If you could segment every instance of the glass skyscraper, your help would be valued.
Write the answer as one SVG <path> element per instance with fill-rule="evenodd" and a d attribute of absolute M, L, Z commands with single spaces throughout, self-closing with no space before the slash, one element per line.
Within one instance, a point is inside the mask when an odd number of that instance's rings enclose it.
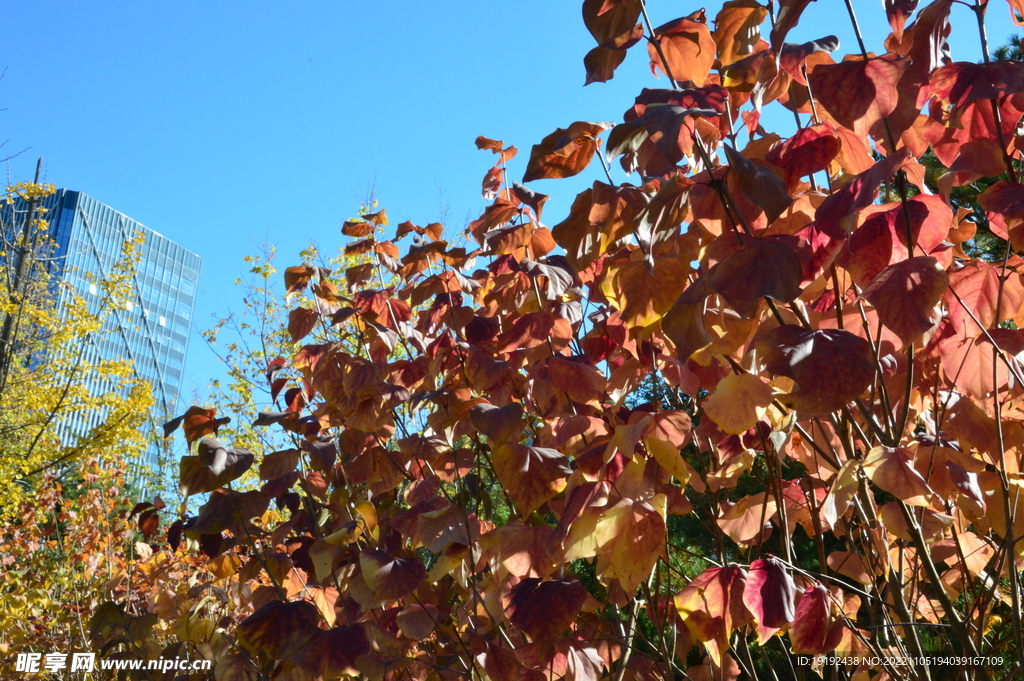
<path fill-rule="evenodd" d="M 50 222 L 49 234 L 56 247 L 52 260 L 60 271 L 62 280 L 87 301 L 98 296 L 97 286 L 86 278 L 87 272 L 102 279 L 120 257 L 125 243 L 140 231 L 144 237 L 134 281 L 134 300 L 123 309 L 116 310 L 108 321 L 108 333 L 87 351 L 93 360 L 119 358 L 131 360 L 138 376 L 152 384 L 156 404 L 152 422 L 157 423 L 179 412 L 177 402 L 181 385 L 201 263 L 199 256 L 82 192 L 61 189 L 39 203 L 48 210 L 42 217 Z M 61 427 L 66 433 L 83 434 L 102 420 L 104 414 L 91 414 Z M 150 463 L 156 463 L 154 447 Z M 98 392 L 102 386 L 89 386 Z"/>

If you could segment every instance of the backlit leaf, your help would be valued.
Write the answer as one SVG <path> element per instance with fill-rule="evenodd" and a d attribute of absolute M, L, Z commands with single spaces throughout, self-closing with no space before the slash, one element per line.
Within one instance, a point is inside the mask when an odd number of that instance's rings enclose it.
<path fill-rule="evenodd" d="M 855 58 L 835 64 L 820 64 L 810 72 L 809 77 L 814 96 L 836 121 L 859 134 L 865 134 L 874 123 L 891 113 L 896 107 L 898 100 L 897 84 L 904 71 L 910 66 L 910 60 L 884 56 L 864 60 Z"/>
<path fill-rule="evenodd" d="M 764 644 L 771 635 L 793 622 L 795 616 L 797 591 L 795 583 L 783 564 L 772 555 L 766 558 L 755 560 L 751 564 L 743 594 L 743 602 L 754 617 L 758 626 L 759 644 Z"/>
<path fill-rule="evenodd" d="M 745 571 L 737 566 L 709 568 L 695 578 L 673 598 L 679 614 L 695 640 L 704 643 L 713 661 L 720 666 L 724 654 L 729 648 L 729 641 L 732 631 L 743 626 L 752 620 L 752 615 L 742 601 L 747 576 Z"/>
<path fill-rule="evenodd" d="M 565 178 L 579 174 L 591 163 L 599 145 L 598 135 L 609 127 L 604 124 L 581 122 L 575 122 L 566 129 L 560 128 L 543 139 L 541 143 L 533 146 L 523 182 L 547 178 Z"/>
<path fill-rule="evenodd" d="M 653 42 L 649 44 L 649 53 L 652 65 L 658 67 L 663 73 L 670 74 L 677 82 L 690 81 L 698 87 L 704 84 L 714 63 L 717 47 L 709 29 L 706 24 L 687 18 L 680 18 L 665 24 L 655 29 L 655 37 L 659 41 L 666 60 L 664 65 Z"/>
<path fill-rule="evenodd" d="M 720 381 L 712 394 L 703 405 L 704 412 L 726 433 L 741 434 L 753 427 L 764 415 L 767 407 L 773 400 L 774 390 L 757 376 L 749 374 L 729 375 Z"/>
<path fill-rule="evenodd" d="M 919 506 L 928 506 L 933 493 L 927 483 L 918 471 L 912 465 L 914 456 L 913 451 L 907 448 L 875 447 L 866 456 L 863 465 L 864 471 L 868 478 L 882 489 L 908 504 Z"/>
<path fill-rule="evenodd" d="M 863 295 L 878 311 L 880 320 L 897 334 L 905 345 L 913 342 L 938 322 L 938 317 L 934 312 L 935 307 L 948 287 L 949 279 L 944 269 L 932 256 L 920 256 L 902 261 L 883 270 L 864 291 Z"/>
<path fill-rule="evenodd" d="M 804 591 L 796 610 L 789 633 L 793 654 L 824 654 L 835 650 L 842 638 L 843 622 L 832 616 L 831 596 L 827 588 L 820 584 L 813 584 Z"/>

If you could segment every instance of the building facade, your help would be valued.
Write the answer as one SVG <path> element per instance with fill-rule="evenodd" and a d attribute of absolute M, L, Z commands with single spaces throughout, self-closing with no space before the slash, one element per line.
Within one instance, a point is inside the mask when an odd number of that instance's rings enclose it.
<path fill-rule="evenodd" d="M 90 282 L 87 273 L 102 279 L 121 256 L 124 244 L 140 231 L 144 238 L 134 279 L 134 300 L 108 318 L 109 329 L 95 345 L 87 349 L 87 359 L 130 359 L 139 377 L 151 383 L 155 399 L 154 424 L 177 412 L 201 262 L 199 256 L 82 192 L 60 189 L 39 204 L 48 210 L 43 217 L 50 222 L 50 237 L 57 247 L 52 259 L 62 280 L 87 301 L 98 296 L 96 284 Z M 104 414 L 91 414 L 60 426 L 67 435 L 84 434 L 103 419 Z M 155 464 L 158 449 L 154 444 L 148 463 Z M 98 392 L 102 386 L 89 386 Z"/>

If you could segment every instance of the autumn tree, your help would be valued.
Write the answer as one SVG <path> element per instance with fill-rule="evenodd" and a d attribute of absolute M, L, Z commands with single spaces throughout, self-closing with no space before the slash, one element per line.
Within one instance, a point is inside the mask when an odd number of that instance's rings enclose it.
<path fill-rule="evenodd" d="M 734 0 L 656 25 L 642 0 L 584 0 L 583 21 L 598 45 L 583 58 L 588 84 L 612 79 L 628 50 L 643 43 L 658 80 L 640 92 L 616 125 L 573 121 L 531 146 L 521 184 L 508 177 L 517 148 L 482 136 L 475 143 L 495 159 L 481 187 L 491 204 L 466 228 L 473 248 L 453 247 L 436 227 L 405 222 L 382 236 L 372 218 L 344 224 L 345 253 L 368 258 L 332 269 L 309 263 L 285 268 L 282 288 L 290 294 L 286 341 L 257 376 L 277 398 L 252 423 L 287 439 L 279 450 L 219 438 L 226 414 L 197 405 L 166 426 L 182 432 L 190 453 L 180 462 L 179 489 L 197 504 L 144 510 L 152 554 L 138 562 L 131 588 L 98 605 L 89 628 L 94 647 L 116 653 L 189 650 L 216 660 L 215 679 L 487 679 L 491 681 L 681 679 L 1011 679 L 1024 669 L 1021 585 L 1022 392 L 1024 200 L 1018 123 L 1024 115 L 1024 64 L 1015 60 L 952 61 L 952 0 L 883 4 L 891 35 L 871 53 L 848 3 L 858 49 L 840 58 L 832 35 L 793 44 L 807 0 Z M 976 199 L 1006 251 L 992 263 L 966 251 L 978 216 L 950 204 L 951 190 L 993 177 Z M 586 173 L 598 176 L 549 230 L 541 221 L 547 198 L 525 184 Z M 780 132 L 764 130 L 766 107 L 786 107 L 797 128 Z M 983 38 L 988 3 L 978 2 L 965 39 Z M 933 191 L 921 160 L 930 150 L 944 169 Z M 615 182 L 615 163 L 635 182 Z M 189 580 L 165 576 L 179 566 Z"/>
<path fill-rule="evenodd" d="M 136 378 L 129 361 L 122 359 L 87 361 L 84 352 L 93 343 L 114 330 L 108 322 L 115 309 L 123 308 L 131 298 L 131 276 L 135 266 L 138 240 L 125 243 L 121 258 L 107 278 L 89 277 L 99 291 L 98 302 L 89 303 L 61 280 L 61 263 L 55 259 L 44 208 L 38 202 L 53 191 L 52 185 L 24 183 L 9 187 L 3 198 L 6 208 L 0 231 L 5 241 L 0 261 L 0 471 L 3 482 L 0 516 L 16 518 L 20 503 L 29 499 L 38 475 L 45 471 L 72 471 L 74 462 L 104 455 L 114 449 L 127 461 L 141 455 L 149 439 L 144 425 L 152 405 L 150 386 Z M 98 413 L 102 418 L 89 430 L 75 429 L 74 424 Z"/>

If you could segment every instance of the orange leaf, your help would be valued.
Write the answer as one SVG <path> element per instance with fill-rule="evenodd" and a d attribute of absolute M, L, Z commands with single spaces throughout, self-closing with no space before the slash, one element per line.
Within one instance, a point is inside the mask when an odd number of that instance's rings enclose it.
<path fill-rule="evenodd" d="M 653 70 L 655 66 L 678 82 L 690 81 L 698 87 L 703 86 L 714 63 L 717 47 L 709 29 L 706 24 L 687 18 L 680 18 L 658 27 L 654 32 L 655 38 L 660 44 L 666 60 L 663 64 L 653 41 L 647 45 Z"/>
<path fill-rule="evenodd" d="M 541 143 L 533 146 L 523 181 L 527 182 L 538 179 L 571 177 L 580 173 L 589 165 L 598 149 L 598 135 L 609 127 L 607 124 L 582 122 L 575 122 L 566 129 L 559 128 L 544 138 Z"/>
<path fill-rule="evenodd" d="M 715 20 L 716 29 L 712 34 L 717 46 L 719 58 L 724 67 L 742 57 L 753 53 L 755 47 L 761 40 L 759 28 L 768 14 L 767 8 L 755 0 L 729 0 L 724 3 Z"/>
<path fill-rule="evenodd" d="M 498 447 L 493 451 L 492 460 L 495 473 L 499 480 L 519 509 L 522 518 L 528 518 L 530 514 L 565 488 L 566 478 L 571 472 L 567 464 L 566 457 L 556 450 L 515 444 L 505 444 Z"/>
<path fill-rule="evenodd" d="M 735 434 L 742 434 L 751 428 L 765 415 L 766 409 L 773 401 L 774 390 L 759 377 L 750 374 L 728 375 L 719 382 L 714 392 L 703 405 L 704 412 L 726 433 Z"/>
<path fill-rule="evenodd" d="M 933 492 L 919 472 L 913 466 L 914 451 L 910 449 L 901 447 L 896 448 L 879 446 L 870 450 L 863 463 L 864 471 L 868 478 L 882 489 L 908 504 L 919 506 L 928 506 Z"/>

